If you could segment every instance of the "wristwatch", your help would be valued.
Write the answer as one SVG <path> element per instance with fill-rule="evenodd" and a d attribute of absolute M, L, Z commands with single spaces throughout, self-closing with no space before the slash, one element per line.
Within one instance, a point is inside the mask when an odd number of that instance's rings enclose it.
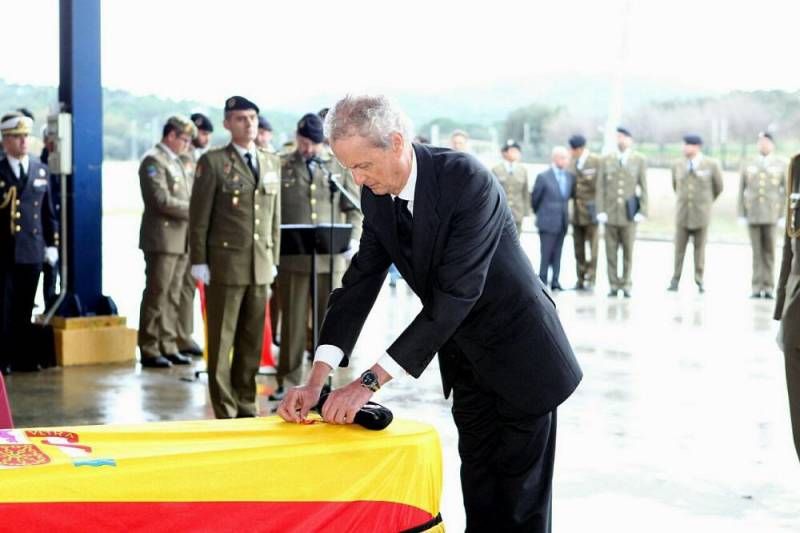
<path fill-rule="evenodd" d="M 377 376 L 372 370 L 367 370 L 361 374 L 360 379 L 360 384 L 374 393 L 378 391 L 381 387 Z"/>

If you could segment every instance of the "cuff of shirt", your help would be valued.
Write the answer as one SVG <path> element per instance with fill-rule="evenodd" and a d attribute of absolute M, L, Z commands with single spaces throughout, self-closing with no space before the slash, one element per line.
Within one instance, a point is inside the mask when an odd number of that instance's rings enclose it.
<path fill-rule="evenodd" d="M 397 378 L 402 376 L 407 373 L 404 368 L 399 365 L 387 352 L 376 363 L 393 378 Z"/>
<path fill-rule="evenodd" d="M 339 367 L 339 365 L 344 357 L 344 352 L 339 348 L 333 345 L 320 345 L 315 352 L 314 363 L 319 361 L 328 364 L 334 370 Z"/>

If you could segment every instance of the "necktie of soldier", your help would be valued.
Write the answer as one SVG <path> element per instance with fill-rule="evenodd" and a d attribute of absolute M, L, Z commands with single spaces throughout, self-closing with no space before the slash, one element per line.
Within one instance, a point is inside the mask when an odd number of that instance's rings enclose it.
<path fill-rule="evenodd" d="M 259 179 L 258 172 L 253 163 L 252 157 L 251 153 L 247 152 L 245 155 L 246 162 L 249 169 L 250 169 L 251 173 L 256 181 L 257 183 Z"/>
<path fill-rule="evenodd" d="M 395 215 L 399 243 L 401 251 L 409 266 L 412 264 L 412 253 L 411 249 L 412 243 L 412 233 L 413 221 L 412 216 L 407 206 L 408 201 L 396 196 L 394 201 Z"/>
<path fill-rule="evenodd" d="M 19 164 L 19 175 L 20 191 L 25 188 L 26 182 L 27 184 L 28 177 L 27 173 L 21 161 Z"/>

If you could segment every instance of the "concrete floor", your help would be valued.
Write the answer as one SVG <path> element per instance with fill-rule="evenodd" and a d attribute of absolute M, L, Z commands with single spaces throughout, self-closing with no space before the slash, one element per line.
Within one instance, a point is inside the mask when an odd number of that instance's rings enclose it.
<path fill-rule="evenodd" d="M 672 247 L 668 242 L 638 241 L 635 249 L 633 299 L 607 299 L 603 251 L 597 290 L 593 293 L 566 291 L 556 296 L 561 316 L 585 374 L 583 384 L 560 409 L 554 508 L 555 531 L 675 532 L 708 530 L 734 532 L 800 531 L 800 467 L 792 446 L 782 356 L 774 342 L 777 325 L 771 319 L 773 301 L 749 300 L 750 248 L 740 244 L 712 244 L 707 251 L 706 295 L 697 295 L 691 282 L 689 255 L 681 291 L 673 294 L 665 291 L 671 275 Z M 15 374 L 6 379 L 17 427 L 113 423 L 212 418 L 205 377 L 193 381 L 193 370 L 177 367 L 167 370 L 142 369 L 134 364 L 51 369 L 35 374 Z M 104 164 L 104 288 L 135 328 L 143 283 L 143 259 L 136 246 L 141 208 L 134 164 Z M 455 429 L 450 414 L 450 402 L 443 399 L 435 360 L 419 380 L 400 378 L 377 395 L 398 416 L 429 422 L 441 435 L 445 466 L 442 511 L 450 531 L 463 530 Z M 334 383 L 345 383 L 373 363 L 420 309 L 418 302 L 401 281 L 396 289 L 384 288 L 358 342 L 351 368 L 337 374 Z M 570 287 L 575 281 L 571 239 L 565 242 L 562 285 Z M 259 403 L 263 414 L 271 410 L 267 396 L 274 384 L 272 378 L 260 378 Z M 538 243 L 535 234 L 525 232 L 522 244 L 537 265 Z M 195 331 L 202 331 L 198 312 Z"/>

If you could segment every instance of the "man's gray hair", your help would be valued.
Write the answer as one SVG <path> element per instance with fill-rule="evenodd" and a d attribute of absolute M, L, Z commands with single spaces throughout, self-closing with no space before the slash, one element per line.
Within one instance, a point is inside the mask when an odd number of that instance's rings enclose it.
<path fill-rule="evenodd" d="M 385 149 L 391 145 L 391 135 L 396 132 L 402 135 L 405 143 L 410 143 L 411 137 L 411 124 L 407 116 L 384 96 L 355 96 L 347 95 L 336 103 L 329 111 L 325 119 L 324 128 L 325 135 L 331 144 L 339 140 L 354 136 L 360 136 L 366 138 L 376 147 Z"/>

